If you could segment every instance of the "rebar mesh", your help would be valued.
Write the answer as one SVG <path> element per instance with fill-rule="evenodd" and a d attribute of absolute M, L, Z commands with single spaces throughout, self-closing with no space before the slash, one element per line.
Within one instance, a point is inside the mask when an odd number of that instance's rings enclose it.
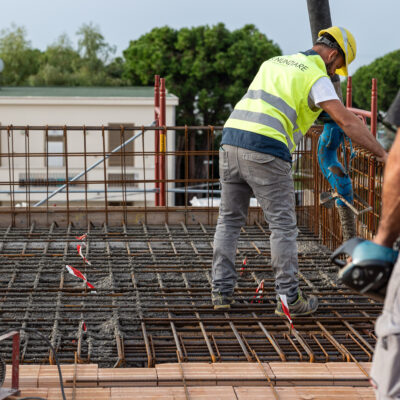
<path fill-rule="evenodd" d="M 183 361 L 253 361 L 253 349 L 262 361 L 282 360 L 339 361 L 345 360 L 370 361 L 375 342 L 373 325 L 382 305 L 350 292 L 336 282 L 336 269 L 329 261 L 329 252 L 341 242 L 341 231 L 336 209 L 323 209 L 319 204 L 319 194 L 329 188 L 318 170 L 316 151 L 320 127 L 312 128 L 292 158 L 299 232 L 300 289 L 318 295 L 320 302 L 319 311 L 314 316 L 295 319 L 296 332 L 290 334 L 287 321 L 274 315 L 275 302 L 274 279 L 270 261 L 269 232 L 259 207 L 250 208 L 246 226 L 241 231 L 236 263 L 239 279 L 235 294 L 238 305 L 227 313 L 213 311 L 210 300 L 212 242 L 218 210 L 218 140 L 221 130 L 216 127 L 162 127 L 169 142 L 174 134 L 180 136 L 180 146 L 172 151 L 167 144 L 165 184 L 156 188 L 153 161 L 155 152 L 146 145 L 145 135 L 154 135 L 154 127 L 131 127 L 131 131 L 143 132 L 132 150 L 120 152 L 120 166 L 116 169 L 105 161 L 97 174 L 86 173 L 74 183 L 68 183 L 69 177 L 107 154 L 107 130 L 115 132 L 123 142 L 125 127 L 0 127 L 1 136 L 6 136 L 7 147 L 1 149 L 0 266 L 0 319 L 2 328 L 36 327 L 49 337 L 62 362 L 73 362 L 75 353 L 82 362 L 95 362 L 102 366 L 152 366 L 156 363 Z M 369 239 L 375 232 L 380 211 L 382 167 L 370 154 L 358 149 L 351 173 L 358 198 L 355 205 L 360 210 L 367 202 L 373 210 L 358 217 L 357 228 L 360 235 Z M 36 139 L 58 128 L 66 142 L 63 153 L 50 155 L 64 159 L 63 167 L 50 169 L 47 150 L 35 150 Z M 22 361 L 26 363 L 53 361 L 53 356 L 45 344 L 32 334 L 23 334 L 21 347 Z M 66 264 L 78 268 L 96 288 L 96 293 L 66 271 Z M 88 233 L 85 255 L 94 265 L 88 266 L 77 253 L 77 236 Z M 34 207 L 36 201 L 49 195 L 57 186 L 67 183 L 65 191 L 41 207 Z M 164 186 L 167 192 L 165 208 L 153 206 L 155 192 Z M 264 303 L 254 302 L 255 290 L 263 278 L 265 283 Z M 0 342 L 0 352 L 7 356 L 10 342 Z M 95 135 L 97 147 L 88 146 L 88 133 Z M 194 195 L 204 202 L 199 207 L 191 206 Z M 171 172 L 172 165 L 185 172 L 179 177 Z M 128 166 L 125 161 L 128 156 L 135 157 L 134 167 Z M 130 204 L 132 194 L 140 196 L 140 202 Z M 247 263 L 244 275 L 239 275 L 245 258 Z M 73 160 L 79 160 L 79 167 L 73 168 Z M 202 166 L 201 173 L 194 173 L 198 165 Z M 51 175 L 56 172 L 64 175 L 60 178 Z M 24 146 L 15 146 L 21 139 Z M 82 143 L 78 150 L 73 146 Z"/>
<path fill-rule="evenodd" d="M 320 300 L 319 310 L 313 317 L 295 319 L 296 334 L 290 334 L 287 321 L 274 315 L 275 302 L 274 281 L 270 260 L 269 232 L 266 226 L 259 224 L 244 227 L 241 232 L 236 263 L 239 277 L 235 295 L 238 304 L 230 312 L 217 312 L 212 309 L 210 291 L 213 227 L 201 224 L 185 225 L 142 225 L 98 228 L 88 225 L 86 255 L 93 265 L 85 265 L 76 252 L 76 236 L 83 233 L 70 224 L 67 229 L 53 225 L 48 229 L 32 227 L 28 229 L 14 228 L 2 229 L 0 292 L 1 325 L 3 329 L 18 327 L 36 328 L 49 337 L 62 363 L 73 362 L 75 351 L 81 361 L 94 362 L 102 366 L 152 366 L 157 363 L 182 361 L 252 361 L 254 349 L 262 361 L 341 361 L 345 360 L 370 361 L 375 341 L 373 323 L 381 309 L 381 305 L 350 292 L 336 282 L 336 270 L 328 260 L 328 252 L 305 227 L 300 230 L 299 241 L 300 288 L 305 292 L 316 294 Z M 39 363 L 53 360 L 47 346 L 32 334 L 22 336 L 21 351 L 23 363 Z M 66 272 L 66 263 L 79 268 L 96 288 L 96 293 L 92 293 L 83 282 Z M 253 302 L 256 288 L 261 280 L 265 280 L 265 296 L 262 303 Z M 0 342 L 0 350 L 6 357 L 9 344 Z M 239 274 L 245 257 L 247 261 L 244 275 Z"/>

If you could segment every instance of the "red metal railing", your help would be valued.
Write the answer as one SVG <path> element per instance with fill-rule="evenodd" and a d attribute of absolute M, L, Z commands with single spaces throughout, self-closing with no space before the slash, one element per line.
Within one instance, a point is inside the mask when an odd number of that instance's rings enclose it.
<path fill-rule="evenodd" d="M 160 198 L 159 187 L 160 189 L 159 178 L 159 131 L 156 129 L 155 134 L 154 150 L 155 152 L 155 170 L 154 174 L 155 184 L 155 188 L 158 190 L 155 194 L 155 205 L 159 207 Z M 159 75 L 156 75 L 155 78 L 154 102 L 155 125 L 159 127 L 160 101 L 160 79 Z"/>
<path fill-rule="evenodd" d="M 370 111 L 358 109 L 352 107 L 352 80 L 350 75 L 348 78 L 347 86 L 346 105 L 349 110 L 353 112 L 358 116 L 361 117 L 365 124 L 367 124 L 366 118 L 370 118 L 370 126 L 371 132 L 376 139 L 377 132 L 377 114 L 378 110 L 377 99 L 377 79 L 375 78 L 372 79 L 371 93 L 371 109 Z M 371 157 L 369 161 L 369 182 L 368 186 L 370 187 L 368 201 L 371 206 L 375 209 L 376 205 L 373 199 L 374 197 L 373 190 L 371 189 L 375 186 L 376 174 L 376 161 L 374 157 Z M 373 212 L 369 216 L 370 221 L 369 222 L 370 227 L 373 223 Z"/>
<path fill-rule="evenodd" d="M 349 75 L 347 83 L 346 102 L 346 106 L 349 110 L 353 112 L 358 116 L 367 124 L 366 118 L 370 119 L 371 132 L 376 138 L 377 128 L 377 113 L 378 109 L 377 102 L 377 82 L 376 78 L 372 78 L 371 97 L 371 110 L 369 111 L 356 108 L 352 108 L 352 77 Z"/>
<path fill-rule="evenodd" d="M 107 130 L 123 130 L 123 127 L 92 127 L 88 126 L 42 127 L 0 127 L 0 135 L 6 144 L 0 154 L 1 165 L 0 172 L 0 226 L 30 226 L 33 222 L 41 226 L 56 222 L 61 226 L 70 222 L 84 226 L 90 223 L 105 223 L 111 226 L 117 223 L 135 224 L 142 220 L 148 223 L 160 223 L 178 221 L 181 215 L 189 223 L 204 216 L 203 223 L 214 224 L 218 214 L 217 201 L 220 194 L 218 187 L 218 152 L 215 138 L 221 134 L 222 127 L 182 127 L 174 126 L 161 128 L 171 142 L 176 131 L 183 132 L 183 151 L 165 151 L 166 162 L 171 163 L 181 156 L 181 168 L 186 172 L 182 178 L 170 177 L 163 182 L 168 186 L 165 207 L 155 207 L 156 182 L 151 172 L 155 166 L 150 162 L 157 154 L 152 149 L 154 126 L 144 127 L 135 126 L 130 128 L 135 132 L 143 132 L 136 141 L 133 151 L 126 151 L 122 157 L 135 157 L 135 165 L 127 170 L 121 161 L 119 168 L 106 163 L 71 183 L 70 177 L 81 171 L 88 160 L 103 157 Z M 326 210 L 319 205 L 319 194 L 328 190 L 328 184 L 319 171 L 317 160 L 317 143 L 322 126 L 316 126 L 310 130 L 294 155 L 293 171 L 297 200 L 299 221 L 310 228 L 325 243 L 332 247 L 342 241 L 336 210 Z M 376 229 L 380 210 L 382 174 L 382 164 L 376 161 L 372 154 L 356 146 L 351 175 L 355 194 L 374 209 L 359 217 L 357 226 L 360 236 L 371 238 Z M 68 145 L 62 153 L 52 153 L 52 157 L 71 160 L 62 167 L 53 168 L 46 161 L 48 154 L 42 150 L 27 145 L 24 152 L 24 142 L 36 143 L 41 141 L 47 129 L 61 129 L 68 138 Z M 41 206 L 33 207 L 36 202 L 47 197 L 54 188 L 68 183 L 69 193 L 64 190 Z M 187 172 L 190 164 L 206 166 L 201 176 L 190 178 Z M 207 146 L 203 149 L 189 150 L 189 142 L 203 138 L 206 134 Z M 254 208 L 249 215 L 248 223 L 261 222 L 263 218 L 261 210 Z M 198 196 L 204 205 L 192 206 L 188 193 Z M 87 135 L 91 140 L 85 151 L 79 150 Z M 356 197 L 355 206 L 360 209 L 365 207 Z M 181 196 L 181 202 L 174 201 L 174 196 Z M 146 136 L 149 144 L 146 148 Z"/>
<path fill-rule="evenodd" d="M 155 206 L 165 206 L 166 204 L 165 168 L 166 138 L 166 130 L 155 130 L 155 187 L 157 190 L 155 196 Z M 154 101 L 155 117 L 155 123 L 157 127 L 166 127 L 166 97 L 165 78 L 160 78 L 160 75 L 155 75 L 155 97 Z"/>
<path fill-rule="evenodd" d="M 0 336 L 0 342 L 7 339 L 12 338 L 13 342 L 12 343 L 12 359 L 11 386 L 12 390 L 7 394 L 10 396 L 17 393 L 14 391 L 18 391 L 19 385 L 19 367 L 20 361 L 19 357 L 20 349 L 20 331 L 12 331 L 7 333 Z M 0 393 L 1 395 L 6 394 L 4 393 Z M 0 398 L 5 398 L 4 396 Z M 0 390 L 1 392 L 1 387 Z"/>

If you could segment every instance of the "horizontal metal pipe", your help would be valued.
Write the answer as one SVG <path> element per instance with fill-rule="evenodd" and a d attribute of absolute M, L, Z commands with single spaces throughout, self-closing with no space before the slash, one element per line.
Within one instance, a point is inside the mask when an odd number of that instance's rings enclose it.
<path fill-rule="evenodd" d="M 123 126 L 125 125 L 117 126 L 63 126 L 21 126 L 23 125 L 15 126 L 12 125 L 8 126 L 0 126 L 0 131 L 5 130 L 31 131 L 59 130 L 62 131 L 65 129 L 68 131 L 77 131 L 82 132 L 83 130 L 88 131 L 102 131 L 103 129 L 109 131 L 120 131 L 122 126 L 125 131 L 142 130 L 146 131 L 163 130 L 206 130 L 212 129 L 217 130 L 222 130 L 224 126 L 171 126 L 159 127 L 151 125 L 149 126 Z"/>
<path fill-rule="evenodd" d="M 188 190 L 177 188 L 172 188 L 167 190 L 168 192 L 175 193 L 190 193 L 205 194 L 213 192 L 215 194 L 220 194 L 222 190 L 215 189 L 211 190 L 201 189 L 188 189 Z M 120 189 L 107 189 L 107 193 L 157 193 L 160 189 L 128 189 L 124 190 Z M 8 194 L 12 193 L 17 194 L 32 194 L 39 193 L 41 194 L 49 192 L 45 190 L 33 190 L 29 191 L 17 190 L 12 191 L 8 190 L 0 190 L 0 194 Z M 70 188 L 69 193 L 95 193 L 100 194 L 106 192 L 103 190 L 90 189 L 86 190 L 71 190 Z M 55 193 L 54 195 L 58 194 L 62 191 Z M 63 192 L 65 188 L 63 188 Z"/>
<path fill-rule="evenodd" d="M 356 108 L 351 107 L 347 107 L 348 110 L 351 111 L 357 115 L 363 116 L 367 118 L 371 118 L 372 114 L 371 111 L 364 110 Z"/>

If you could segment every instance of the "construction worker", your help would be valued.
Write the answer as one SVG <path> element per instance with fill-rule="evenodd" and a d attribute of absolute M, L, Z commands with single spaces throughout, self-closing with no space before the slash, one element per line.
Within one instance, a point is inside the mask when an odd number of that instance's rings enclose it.
<path fill-rule="evenodd" d="M 386 121 L 393 125 L 397 126 L 397 135 L 389 155 L 384 173 L 384 181 L 382 195 L 382 212 L 377 234 L 372 241 L 361 239 L 356 237 L 344 243 L 332 253 L 331 259 L 334 263 L 342 267 L 339 273 L 339 277 L 343 283 L 352 289 L 370 298 L 384 302 L 383 314 L 377 319 L 375 330 L 378 340 L 376 345 L 371 372 L 371 382 L 376 391 L 376 396 L 378 400 L 400 399 L 400 292 L 399 288 L 400 276 L 400 263 L 399 252 L 393 248 L 394 244 L 400 233 L 400 91 L 399 91 L 387 114 Z M 340 259 L 344 254 L 348 264 L 344 265 Z"/>
<path fill-rule="evenodd" d="M 377 320 L 375 329 L 378 339 L 375 350 L 371 372 L 371 378 L 376 387 L 376 398 L 380 400 L 400 399 L 400 292 L 399 288 L 400 278 L 400 258 L 397 258 L 387 289 L 382 315 Z M 390 151 L 384 174 L 384 180 L 382 196 L 382 211 L 377 234 L 372 242 L 363 242 L 366 247 L 363 253 L 363 261 L 385 259 L 389 256 L 396 258 L 398 253 L 393 250 L 393 244 L 400 234 L 400 101 L 400 91 L 399 91 L 387 114 L 386 121 L 397 127 L 397 134 L 393 145 Z"/>
<path fill-rule="evenodd" d="M 319 32 L 318 38 L 311 50 L 291 55 L 274 57 L 263 63 L 243 98 L 237 103 L 224 127 L 220 152 L 220 177 L 222 189 L 220 209 L 214 240 L 214 249 L 212 271 L 212 301 L 215 309 L 228 309 L 234 302 L 233 293 L 237 278 L 235 266 L 235 256 L 241 227 L 245 224 L 250 198 L 253 193 L 263 209 L 270 230 L 271 262 L 274 271 L 277 300 L 276 314 L 284 316 L 280 295 L 286 296 L 292 317 L 311 314 L 317 310 L 319 300 L 314 296 L 305 296 L 299 289 L 297 273 L 298 267 L 296 238 L 297 234 L 294 187 L 291 171 L 292 154 L 298 144 L 322 111 L 326 111 L 351 139 L 372 152 L 381 160 L 386 160 L 386 153 L 359 118 L 345 108 L 336 93 L 330 79 L 335 73 L 346 75 L 348 66 L 356 57 L 356 45 L 353 35 L 346 29 L 334 26 Z"/>

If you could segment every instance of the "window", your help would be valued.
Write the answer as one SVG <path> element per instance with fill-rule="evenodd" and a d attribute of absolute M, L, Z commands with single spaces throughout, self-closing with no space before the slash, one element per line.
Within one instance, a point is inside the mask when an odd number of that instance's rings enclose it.
<path fill-rule="evenodd" d="M 108 204 L 108 206 L 118 207 L 129 206 L 133 206 L 134 204 L 134 202 L 133 201 L 121 202 L 113 201 L 109 201 Z"/>
<path fill-rule="evenodd" d="M 134 131 L 128 128 L 135 126 L 132 124 L 110 124 L 107 126 L 114 128 L 120 128 L 121 125 L 125 127 L 123 134 L 121 129 L 115 130 L 109 130 L 108 139 L 108 152 L 110 152 L 119 146 L 130 138 L 133 137 Z M 134 141 L 132 141 L 119 151 L 117 152 L 108 159 L 109 166 L 134 166 L 134 158 L 133 154 L 134 150 Z"/>
<path fill-rule="evenodd" d="M 59 187 L 65 184 L 66 182 L 65 174 L 61 173 L 62 174 L 51 174 L 35 173 L 31 173 L 29 176 L 24 173 L 19 173 L 19 187 L 35 186 L 38 187 Z M 78 181 L 70 182 L 70 185 L 76 185 Z M 73 178 L 72 176 L 67 179 L 70 180 Z"/>
<path fill-rule="evenodd" d="M 138 187 L 138 184 L 134 181 L 138 179 L 138 174 L 130 173 L 123 174 L 115 173 L 109 173 L 108 176 L 108 187 L 122 187 L 123 185 L 127 187 Z"/>
<path fill-rule="evenodd" d="M 60 167 L 64 166 L 64 156 L 61 154 L 64 153 L 65 144 L 64 146 L 64 136 L 63 131 L 57 130 L 48 130 L 47 141 L 45 145 L 47 148 L 44 150 L 48 153 L 47 158 L 47 167 Z M 61 155 L 50 155 L 52 154 L 59 154 Z M 46 140 L 46 133 L 45 135 L 45 142 Z"/>

